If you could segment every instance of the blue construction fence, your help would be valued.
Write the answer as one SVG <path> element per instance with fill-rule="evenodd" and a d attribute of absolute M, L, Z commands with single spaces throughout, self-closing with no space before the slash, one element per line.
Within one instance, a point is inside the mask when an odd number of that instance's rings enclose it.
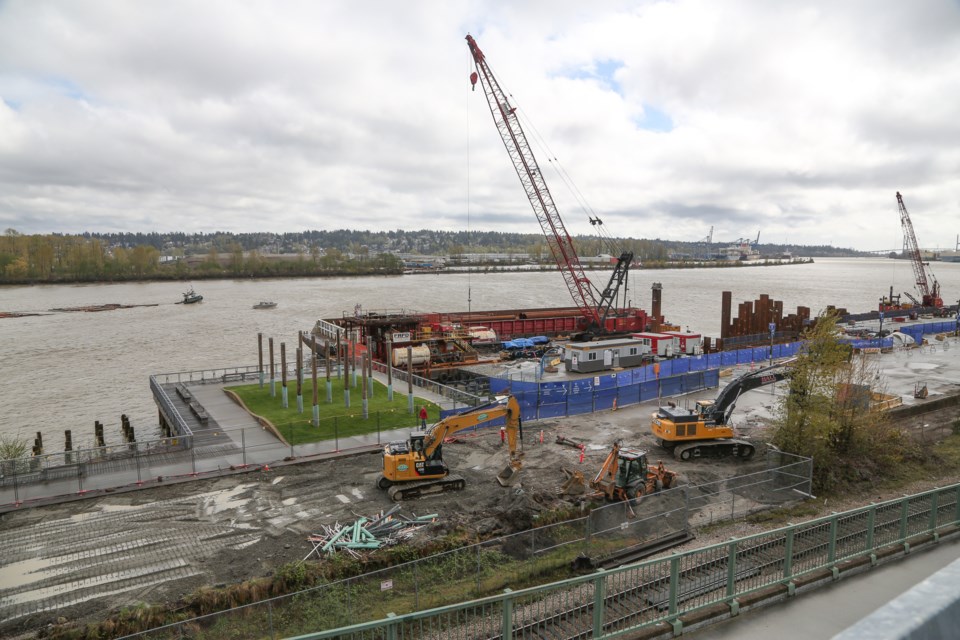
<path fill-rule="evenodd" d="M 719 372 L 721 368 L 791 357 L 801 348 L 801 342 L 773 345 L 772 355 L 770 346 L 748 348 L 661 361 L 657 363 L 618 372 L 600 373 L 594 376 L 565 381 L 519 380 L 512 378 L 490 378 L 490 390 L 492 394 L 512 394 L 519 402 L 524 420 L 548 419 L 614 409 L 653 400 L 659 397 L 670 397 L 719 386 Z"/>
<path fill-rule="evenodd" d="M 674 359 L 618 372 L 603 373 L 574 380 L 545 382 L 541 379 L 517 379 L 511 374 L 490 379 L 490 393 L 494 395 L 511 394 L 520 402 L 523 420 L 549 419 L 612 409 L 640 403 L 660 397 L 674 396 L 719 386 L 719 369 L 792 357 L 802 349 L 804 342 L 791 342 L 780 344 L 768 345 Z M 958 327 L 955 320 L 897 327 L 897 331 L 912 336 L 918 345 L 922 343 L 923 335 L 954 331 Z M 850 340 L 852 346 L 859 349 L 874 347 L 892 348 L 893 338 L 882 338 Z M 460 408 L 441 412 L 441 418 L 464 410 Z M 504 423 L 503 419 L 487 423 L 483 426 L 498 426 Z"/>

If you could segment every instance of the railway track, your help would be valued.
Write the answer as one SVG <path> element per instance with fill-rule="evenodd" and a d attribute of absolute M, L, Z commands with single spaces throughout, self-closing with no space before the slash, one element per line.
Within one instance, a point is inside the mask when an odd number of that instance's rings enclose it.
<path fill-rule="evenodd" d="M 671 582 L 675 580 L 676 613 L 724 601 L 730 589 L 739 594 L 788 581 L 795 575 L 817 568 L 827 567 L 877 548 L 900 543 L 906 538 L 929 532 L 931 527 L 954 521 L 957 509 L 956 495 L 939 504 L 931 499 L 881 505 L 874 510 L 862 510 L 834 520 L 819 522 L 806 529 L 792 529 L 730 542 L 735 548 L 722 546 L 605 575 L 599 573 L 595 580 L 559 587 L 553 593 L 516 601 L 512 615 L 512 638 L 563 640 L 594 638 L 596 589 L 602 589 L 602 632 L 606 635 L 666 620 L 671 608 Z M 503 640 L 501 607 L 488 606 L 486 612 L 468 616 L 462 612 L 458 619 L 418 619 L 398 628 L 398 638 L 432 638 L 474 640 Z"/>

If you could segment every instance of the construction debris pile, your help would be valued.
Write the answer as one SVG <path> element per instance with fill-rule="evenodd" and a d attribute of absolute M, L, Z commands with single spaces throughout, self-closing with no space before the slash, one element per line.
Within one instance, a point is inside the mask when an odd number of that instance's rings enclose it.
<path fill-rule="evenodd" d="M 402 505 L 397 505 L 386 512 L 381 511 L 375 518 L 361 517 L 350 525 L 342 525 L 338 522 L 331 526 L 323 525 L 323 533 L 314 533 L 306 539 L 313 544 L 313 549 L 303 560 L 315 554 L 320 558 L 323 553 L 332 554 L 338 550 L 342 550 L 355 557 L 359 557 L 358 550 L 371 550 L 400 543 L 413 537 L 418 529 L 437 521 L 438 514 L 408 517 L 398 513 Z"/>

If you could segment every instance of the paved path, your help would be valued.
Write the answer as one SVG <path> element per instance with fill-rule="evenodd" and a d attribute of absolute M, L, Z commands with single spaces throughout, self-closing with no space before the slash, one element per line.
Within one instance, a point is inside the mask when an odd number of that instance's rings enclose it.
<path fill-rule="evenodd" d="M 280 440 L 226 394 L 223 388 L 237 383 L 208 383 L 186 383 L 192 396 L 209 414 L 208 422 L 201 424 L 183 399 L 174 392 L 175 382 L 163 385 L 168 396 L 195 434 L 193 449 L 119 459 L 108 462 L 85 465 L 82 475 L 73 469 L 41 482 L 16 483 L 7 478 L 0 487 L 0 513 L 26 507 L 67 501 L 100 495 L 109 490 L 131 490 L 164 482 L 206 477 L 249 467 L 345 455 L 378 449 L 386 442 L 406 439 L 417 420 L 411 415 L 410 427 L 298 445 L 291 447 Z M 426 389 L 414 387 L 415 400 L 422 398 L 438 404 L 449 404 L 450 400 Z M 385 375 L 374 373 L 376 379 L 386 385 Z M 293 394 L 287 400 L 295 405 L 297 399 Z M 311 411 L 310 405 L 306 402 L 305 412 Z M 395 396 L 406 397 L 394 390 Z M 277 394 L 281 386 L 277 381 Z"/>
<path fill-rule="evenodd" d="M 683 636 L 699 640 L 766 640 L 777 637 L 783 638 L 800 637 L 814 639 L 831 638 L 960 557 L 960 539 L 940 543 L 935 547 L 912 553 L 905 558 L 782 602 L 745 613 L 737 617 L 701 630 L 684 632 Z"/>

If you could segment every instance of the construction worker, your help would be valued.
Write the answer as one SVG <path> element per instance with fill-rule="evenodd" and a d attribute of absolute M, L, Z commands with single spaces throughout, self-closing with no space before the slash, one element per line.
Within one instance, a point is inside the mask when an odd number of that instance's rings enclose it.
<path fill-rule="evenodd" d="M 421 428 L 425 430 L 427 425 L 427 421 L 428 413 L 426 407 L 422 406 L 419 412 L 419 418 L 421 422 Z"/>

